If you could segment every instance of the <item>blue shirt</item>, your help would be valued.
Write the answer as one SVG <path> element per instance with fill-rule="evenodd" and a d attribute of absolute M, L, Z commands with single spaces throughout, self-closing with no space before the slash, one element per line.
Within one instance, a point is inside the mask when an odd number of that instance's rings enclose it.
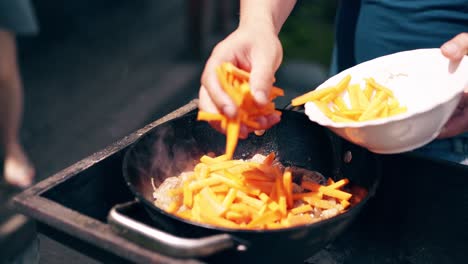
<path fill-rule="evenodd" d="M 461 32 L 468 32 L 468 0 L 341 0 L 339 4 L 336 20 L 335 44 L 331 71 L 332 75 L 362 62 L 378 57 L 401 51 L 422 48 L 437 48 Z M 468 139 L 468 132 L 461 136 Z"/>
<path fill-rule="evenodd" d="M 434 48 L 439 47 L 445 42 L 462 32 L 468 32 L 468 0 L 344 0 L 339 2 L 339 6 L 336 21 L 336 42 L 334 72 L 338 72 L 362 62 L 381 56 L 405 50 L 421 48 Z"/>

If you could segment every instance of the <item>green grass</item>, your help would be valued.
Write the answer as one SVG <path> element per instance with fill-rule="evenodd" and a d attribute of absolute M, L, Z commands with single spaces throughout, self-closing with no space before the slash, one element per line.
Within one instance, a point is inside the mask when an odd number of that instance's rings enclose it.
<path fill-rule="evenodd" d="M 334 20 L 336 4 L 335 1 L 325 0 L 310 0 L 299 2 L 286 22 L 279 36 L 282 42 L 284 51 L 284 60 L 298 60 L 313 61 L 329 68 L 334 38 Z"/>

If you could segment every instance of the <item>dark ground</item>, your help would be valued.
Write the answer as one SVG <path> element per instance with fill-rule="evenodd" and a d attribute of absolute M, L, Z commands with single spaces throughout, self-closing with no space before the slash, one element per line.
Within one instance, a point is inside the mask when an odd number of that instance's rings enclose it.
<path fill-rule="evenodd" d="M 38 36 L 19 38 L 19 50 L 21 70 L 24 83 L 25 99 L 24 117 L 21 138 L 28 153 L 37 170 L 37 182 L 101 149 L 148 123 L 181 106 L 197 96 L 204 55 L 224 33 L 213 34 L 208 31 L 213 28 L 213 6 L 204 10 L 201 34 L 208 38 L 202 45 L 201 56 L 195 56 L 194 49 L 197 43 L 191 37 L 194 32 L 189 30 L 193 23 L 187 16 L 187 1 L 180 0 L 174 1 L 91 1 L 67 2 L 53 0 L 49 1 L 35 1 L 41 31 Z M 40 263 L 93 263 L 95 262 L 45 237 L 40 237 Z M 313 74 L 307 74 L 309 84 L 325 78 L 322 69 L 310 65 Z M 6 184 L 0 184 L 4 197 L 0 197 L 3 201 L 18 191 L 7 189 Z M 224 28 L 228 29 L 236 22 L 226 19 Z M 0 213 L 11 214 L 11 210 L 2 205 Z M 284 86 L 301 86 L 296 82 L 283 82 Z M 295 68 L 305 68 L 300 62 Z M 299 93 L 292 91 L 291 96 Z M 295 77 L 290 80 L 299 80 Z"/>
<path fill-rule="evenodd" d="M 173 110 L 197 95 L 201 63 L 189 56 L 186 9 L 185 1 L 173 1 L 161 3 L 157 1 L 86 1 L 71 4 L 52 1 L 36 2 L 41 31 L 37 37 L 19 37 L 19 50 L 22 76 L 24 81 L 25 97 L 24 117 L 21 138 L 28 153 L 37 170 L 37 182 L 99 150 L 155 119 Z M 93 263 L 90 259 L 82 257 L 44 237 L 40 237 L 41 247 L 41 263 Z M 2 194 L 9 197 L 17 191 L 9 189 Z M 3 206 L 0 212 L 8 216 L 10 211 Z M 12 240 L 4 242 L 11 245 Z M 8 188 L 2 183 L 2 189 Z"/>

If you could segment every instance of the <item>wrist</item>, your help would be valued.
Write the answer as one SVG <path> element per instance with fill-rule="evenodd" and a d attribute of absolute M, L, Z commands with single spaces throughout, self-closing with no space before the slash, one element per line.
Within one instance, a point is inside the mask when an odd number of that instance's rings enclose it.
<path fill-rule="evenodd" d="M 276 35 L 278 35 L 284 23 L 294 7 L 296 0 L 241 0 L 239 28 L 244 28 L 248 29 L 253 28 L 257 28 L 263 31 L 268 31 L 272 32 Z"/>

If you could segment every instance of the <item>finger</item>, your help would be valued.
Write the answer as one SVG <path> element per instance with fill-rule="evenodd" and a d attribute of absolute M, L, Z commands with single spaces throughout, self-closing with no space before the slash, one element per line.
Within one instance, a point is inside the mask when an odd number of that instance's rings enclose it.
<path fill-rule="evenodd" d="M 223 134 L 226 134 L 226 130 L 222 128 L 221 123 L 218 121 L 212 121 L 208 123 L 217 131 Z"/>
<path fill-rule="evenodd" d="M 275 72 L 277 68 L 274 61 L 270 58 L 264 55 L 260 55 L 253 59 L 252 63 L 252 67 L 250 75 L 250 82 L 251 90 L 256 102 L 260 105 L 266 105 L 269 101 L 269 95 L 273 82 Z"/>
<path fill-rule="evenodd" d="M 212 55 L 206 64 L 204 71 L 202 75 L 202 84 L 206 89 L 207 93 L 217 110 L 222 113 L 231 118 L 234 118 L 237 112 L 237 108 L 229 96 L 225 93 L 220 84 L 217 77 L 216 73 L 216 69 L 224 60 L 216 57 L 216 55 Z"/>
<path fill-rule="evenodd" d="M 459 115 L 452 117 L 444 127 L 438 137 L 439 139 L 453 137 L 468 131 L 468 111 L 465 111 L 464 114 Z"/>
<path fill-rule="evenodd" d="M 268 122 L 267 117 L 263 116 L 260 116 L 256 118 L 255 121 L 257 122 L 259 126 L 263 128 L 266 127 Z"/>
<path fill-rule="evenodd" d="M 452 137 L 457 135 L 468 131 L 468 92 L 464 92 L 460 101 L 457 107 L 449 120 L 445 125 L 438 137 L 439 138 L 443 138 Z"/>
<path fill-rule="evenodd" d="M 218 113 L 220 112 L 217 107 L 208 93 L 207 89 L 202 85 L 200 88 L 199 92 L 199 96 L 198 107 L 199 109 L 204 111 L 214 113 Z"/>
<path fill-rule="evenodd" d="M 269 128 L 280 122 L 281 117 L 279 116 L 281 115 L 279 115 L 275 113 L 275 114 L 268 115 L 267 118 L 267 127 Z"/>
<path fill-rule="evenodd" d="M 464 55 L 468 54 L 468 33 L 464 32 L 459 34 L 450 40 L 445 43 L 441 46 L 441 50 L 444 56 L 445 56 L 451 60 L 456 62 L 461 60 L 462 59 Z"/>
<path fill-rule="evenodd" d="M 249 133 L 249 128 L 248 130 L 247 126 L 243 125 L 241 125 L 239 134 L 239 138 L 244 139 L 246 139 L 247 138 Z"/>
<path fill-rule="evenodd" d="M 202 85 L 199 91 L 199 97 L 198 108 L 201 110 L 208 112 L 215 113 L 219 113 L 219 112 L 215 105 L 209 96 L 207 91 L 205 87 L 203 86 Z M 208 122 L 214 129 L 221 133 L 225 134 L 225 129 L 223 129 L 220 122 L 218 121 L 210 121 L 212 122 Z"/>
<path fill-rule="evenodd" d="M 255 135 L 259 136 L 263 136 L 265 134 L 266 130 L 256 130 L 254 131 Z"/>

